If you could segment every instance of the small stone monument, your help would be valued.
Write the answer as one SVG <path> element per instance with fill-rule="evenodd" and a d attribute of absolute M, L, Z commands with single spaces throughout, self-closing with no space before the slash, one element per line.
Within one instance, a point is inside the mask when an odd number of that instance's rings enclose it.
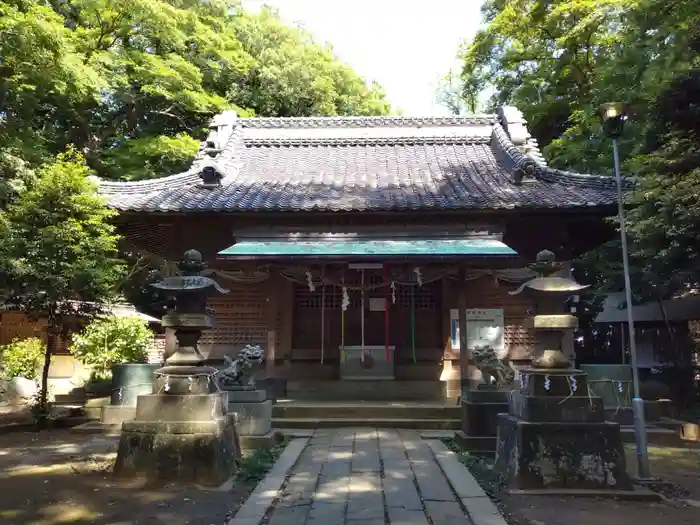
<path fill-rule="evenodd" d="M 217 369 L 203 365 L 204 359 L 197 346 L 202 330 L 213 326 L 213 320 L 206 310 L 206 299 L 208 295 L 228 293 L 211 279 L 198 274 L 204 267 L 200 252 L 189 250 L 179 266 L 182 275 L 169 277 L 152 286 L 172 294 L 175 299 L 175 309 L 163 317 L 163 326 L 174 328 L 178 347 L 161 368 L 154 372 L 153 394 L 138 396 L 135 419 L 123 423 L 114 474 L 121 476 L 143 476 L 147 479 L 217 486 L 229 480 L 235 471 L 235 460 L 240 451 L 234 415 L 228 413 L 228 395 L 220 391 L 215 377 Z"/>
<path fill-rule="evenodd" d="M 484 383 L 478 385 L 476 389 L 468 390 L 462 402 L 462 430 L 456 434 L 463 449 L 467 450 L 473 453 L 480 453 L 492 456 L 496 448 L 497 414 L 508 411 L 508 396 L 514 385 L 515 371 L 511 368 L 508 358 L 500 359 L 492 347 L 485 341 L 476 343 L 471 350 L 471 362 L 482 374 Z"/>
<path fill-rule="evenodd" d="M 228 393 L 228 411 L 237 415 L 237 428 L 243 449 L 268 446 L 275 441 L 275 433 L 271 430 L 272 407 L 272 401 L 267 399 L 267 391 L 256 388 L 254 375 L 264 362 L 264 353 L 261 347 L 257 345 L 248 345 L 240 351 L 235 359 L 231 359 L 228 355 L 224 357 L 225 367 L 220 373 L 219 380 L 220 388 Z"/>
<path fill-rule="evenodd" d="M 533 300 L 536 314 L 530 320 L 530 327 L 535 330 L 536 355 L 531 368 L 521 370 L 520 388 L 510 394 L 508 414 L 498 414 L 496 469 L 505 475 L 509 487 L 522 490 L 535 489 L 632 490 L 632 483 L 625 469 L 625 460 L 619 424 L 605 421 L 602 399 L 591 394 L 587 385 L 586 374 L 573 368 L 561 351 L 565 332 L 577 328 L 577 318 L 567 312 L 564 300 L 586 288 L 569 278 L 551 276 L 562 267 L 555 260 L 553 252 L 543 251 L 538 254 L 537 262 L 531 267 L 540 275 L 526 283 L 511 294 L 527 293 Z"/>

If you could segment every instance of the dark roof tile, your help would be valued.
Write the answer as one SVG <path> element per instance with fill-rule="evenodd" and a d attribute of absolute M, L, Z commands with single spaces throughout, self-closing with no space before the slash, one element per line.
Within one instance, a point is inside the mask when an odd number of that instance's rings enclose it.
<path fill-rule="evenodd" d="M 433 210 L 589 207 L 616 204 L 615 181 L 608 177 L 579 174 L 548 168 L 534 142 L 530 141 L 527 155 L 513 143 L 503 126 L 492 115 L 448 118 L 366 117 L 219 119 L 190 170 L 185 173 L 148 181 L 115 183 L 100 180 L 100 193 L 108 198 L 110 206 L 126 211 L 169 212 L 223 211 L 270 211 Z M 206 165 L 221 175 L 221 186 L 202 187 L 201 173 Z"/>

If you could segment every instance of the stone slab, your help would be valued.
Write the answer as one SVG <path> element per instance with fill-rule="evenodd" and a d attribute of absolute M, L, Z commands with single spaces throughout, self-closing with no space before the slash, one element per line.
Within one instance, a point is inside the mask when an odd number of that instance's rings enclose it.
<path fill-rule="evenodd" d="M 452 488 L 460 498 L 485 497 L 485 493 L 474 477 L 464 465 L 460 463 L 457 455 L 448 449 L 442 442 L 435 440 L 429 440 L 428 444 Z"/>
<path fill-rule="evenodd" d="M 293 507 L 279 508 L 273 513 L 268 522 L 268 525 L 306 525 L 309 513 L 309 506 L 304 507 Z M 259 522 L 254 524 L 258 525 Z"/>
<path fill-rule="evenodd" d="M 576 369 L 540 369 L 532 368 L 520 370 L 520 391 L 525 395 L 549 397 L 566 397 L 568 396 L 589 398 L 587 382 L 587 377 L 585 373 Z"/>
<path fill-rule="evenodd" d="M 243 436 L 239 435 L 239 441 L 242 450 L 246 450 L 265 449 L 270 448 L 280 443 L 283 438 L 282 434 L 274 430 L 273 430 L 262 436 Z"/>
<path fill-rule="evenodd" d="M 256 487 L 253 492 L 233 517 L 225 525 L 259 525 L 266 513 L 273 503 L 283 485 L 288 474 L 300 457 L 308 443 L 309 438 L 296 438 L 289 443 L 271 470 Z"/>
<path fill-rule="evenodd" d="M 423 501 L 454 501 L 454 495 L 446 479 L 437 463 L 431 450 L 426 441 L 422 440 L 416 431 L 401 431 L 401 437 L 422 497 Z"/>
<path fill-rule="evenodd" d="M 100 422 L 107 425 L 119 425 L 123 422 L 133 420 L 136 415 L 136 406 L 120 405 L 112 405 L 108 404 L 101 407 Z"/>
<path fill-rule="evenodd" d="M 456 455 L 448 449 L 442 442 L 430 440 L 428 444 L 445 474 L 451 486 L 460 498 L 461 503 L 469 518 L 468 523 L 475 525 L 508 525 L 495 505 L 482 489 L 476 480 L 466 467 L 460 463 Z"/>
<path fill-rule="evenodd" d="M 249 389 L 240 390 L 223 387 L 220 390 L 228 394 L 229 403 L 260 403 L 267 400 L 267 392 L 264 390 L 247 390 Z"/>
<path fill-rule="evenodd" d="M 524 327 L 531 329 L 554 329 L 558 330 L 565 329 L 574 329 L 578 328 L 578 319 L 576 316 L 569 314 L 546 314 L 542 315 L 537 315 L 526 318 L 523 324 Z"/>
<path fill-rule="evenodd" d="M 209 394 L 171 394 L 167 395 L 157 394 L 142 395 L 138 397 L 135 421 L 203 421 L 212 420 L 226 413 L 225 393 L 219 393 Z"/>
<path fill-rule="evenodd" d="M 534 396 L 524 395 L 520 392 L 514 392 L 509 400 L 508 413 L 526 421 L 535 422 L 603 422 L 605 418 L 602 399 L 598 397 L 572 397 Z"/>
<path fill-rule="evenodd" d="M 442 502 L 426 501 L 426 513 L 433 523 L 444 525 L 471 525 L 471 521 L 467 516 L 458 502 L 453 500 L 453 501 Z"/>
<path fill-rule="evenodd" d="M 272 407 L 272 401 L 252 402 L 232 402 L 229 398 L 228 408 L 228 412 L 237 414 L 238 433 L 243 436 L 260 436 L 268 434 L 271 429 Z"/>
<path fill-rule="evenodd" d="M 384 505 L 382 489 L 382 480 L 379 472 L 352 472 L 350 479 L 347 508 L 347 519 L 384 519 Z"/>
<path fill-rule="evenodd" d="M 391 525 L 429 525 L 428 519 L 422 509 L 420 510 L 413 510 L 398 508 L 388 508 L 388 514 Z"/>
<path fill-rule="evenodd" d="M 499 511 L 497 507 L 489 497 L 485 496 L 483 497 L 462 499 L 462 502 L 473 525 L 508 525 L 506 521 Z"/>
<path fill-rule="evenodd" d="M 203 434 L 223 431 L 224 428 L 232 424 L 235 420 L 233 414 L 228 414 L 215 420 L 195 421 L 127 421 L 122 424 L 122 430 L 127 432 L 134 433 L 154 434 L 158 433 L 165 434 Z"/>

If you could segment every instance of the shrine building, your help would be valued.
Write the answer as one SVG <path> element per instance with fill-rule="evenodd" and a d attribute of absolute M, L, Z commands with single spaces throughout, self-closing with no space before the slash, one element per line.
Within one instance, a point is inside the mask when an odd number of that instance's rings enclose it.
<path fill-rule="evenodd" d="M 615 179 L 549 168 L 519 111 L 506 107 L 494 114 L 453 117 L 370 117 L 240 118 L 230 110 L 216 117 L 190 170 L 158 179 L 134 182 L 100 182 L 99 191 L 118 212 L 117 227 L 132 248 L 156 257 L 168 269 L 189 249 L 199 249 L 208 265 L 208 273 L 231 293 L 211 301 L 217 326 L 203 336 L 200 350 L 211 359 L 232 355 L 247 344 L 260 344 L 267 354 L 267 375 L 275 380 L 281 396 L 313 395 L 313 385 L 369 380 L 365 390 L 385 384 L 388 399 L 407 397 L 442 399 L 459 396 L 460 379 L 477 380 L 479 372 L 460 363 L 460 349 L 485 339 L 516 365 L 528 364 L 534 353 L 532 334 L 524 327 L 530 305 L 521 296 L 508 293 L 535 275 L 527 266 L 543 248 L 555 252 L 558 261 L 568 261 L 610 238 L 612 231 L 603 219 L 617 212 Z"/>

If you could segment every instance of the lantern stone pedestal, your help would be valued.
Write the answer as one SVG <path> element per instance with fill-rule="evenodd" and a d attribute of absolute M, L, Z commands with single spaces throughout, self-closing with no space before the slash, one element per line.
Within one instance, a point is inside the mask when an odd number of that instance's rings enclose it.
<path fill-rule="evenodd" d="M 199 394 L 156 394 L 139 396 L 135 420 L 123 422 L 115 470 L 116 476 L 131 477 L 144 477 L 151 480 L 161 480 L 167 482 L 195 483 L 207 486 L 218 486 L 229 480 L 235 472 L 235 460 L 239 452 L 239 448 L 234 415 L 227 413 L 227 394 L 222 392 L 207 392 L 203 384 L 210 380 L 207 375 L 198 376 L 194 390 L 204 392 Z"/>
<path fill-rule="evenodd" d="M 244 450 L 249 449 L 269 447 L 277 443 L 277 433 L 271 429 L 272 409 L 273 402 L 267 399 L 267 391 L 259 390 L 252 386 L 226 386 L 221 387 L 228 394 L 228 412 L 236 415 L 238 434 L 241 446 Z"/>
<path fill-rule="evenodd" d="M 521 388 L 512 393 L 507 414 L 498 414 L 496 469 L 504 474 L 510 489 L 556 489 L 633 490 L 632 483 L 625 469 L 625 459 L 619 424 L 606 421 L 601 397 L 589 397 L 585 374 L 579 370 L 532 369 L 521 371 Z"/>
<path fill-rule="evenodd" d="M 462 428 L 457 433 L 456 438 L 462 449 L 471 453 L 487 455 L 492 457 L 496 449 L 498 414 L 507 412 L 510 389 L 506 390 L 483 384 L 479 384 L 477 389 L 469 389 L 461 403 L 462 411 Z"/>
<path fill-rule="evenodd" d="M 632 482 L 625 469 L 625 458 L 619 424 L 606 421 L 602 398 L 590 394 L 585 373 L 572 367 L 562 352 L 564 335 L 578 327 L 578 319 L 568 312 L 565 302 L 567 298 L 585 288 L 569 278 L 550 276 L 561 267 L 556 263 L 552 252 L 544 251 L 538 254 L 536 263 L 531 266 L 540 276 L 524 284 L 512 294 L 524 293 L 532 298 L 536 315 L 530 319 L 530 327 L 535 331 L 535 349 L 537 353 L 530 369 L 521 370 L 520 388 L 512 392 L 509 400 L 508 413 L 498 415 L 497 447 L 495 468 L 505 476 L 507 485 L 512 489 L 525 490 L 550 490 L 633 491 Z"/>
<path fill-rule="evenodd" d="M 216 379 L 217 369 L 204 365 L 204 358 L 196 346 L 203 330 L 213 326 L 213 318 L 206 313 L 206 296 L 214 292 L 227 293 L 212 280 L 198 274 L 204 266 L 199 252 L 190 249 L 179 266 L 183 275 L 166 278 L 153 286 L 175 296 L 176 309 L 163 317 L 162 324 L 166 327 L 174 327 L 179 347 L 154 374 L 152 394 L 138 396 L 134 421 L 123 422 L 114 474 L 123 477 L 144 477 L 152 481 L 173 482 L 211 486 L 219 486 L 229 480 L 235 472 L 237 457 L 240 451 L 234 414 L 228 414 L 228 394 L 220 391 Z"/>

